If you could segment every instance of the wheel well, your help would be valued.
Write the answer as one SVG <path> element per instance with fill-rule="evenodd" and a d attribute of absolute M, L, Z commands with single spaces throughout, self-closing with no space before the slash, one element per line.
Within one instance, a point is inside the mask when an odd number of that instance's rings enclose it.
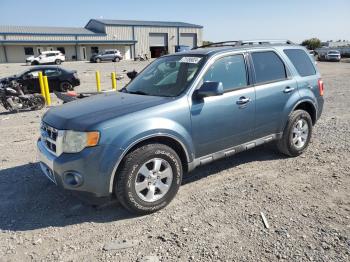
<path fill-rule="evenodd" d="M 138 148 L 146 144 L 153 143 L 158 143 L 166 145 L 173 149 L 178 155 L 181 161 L 181 162 L 184 174 L 188 171 L 188 167 L 187 163 L 188 163 L 187 155 L 183 146 L 177 140 L 170 137 L 164 136 L 157 136 L 159 137 L 154 137 L 143 140 L 133 146 L 124 154 L 123 158 L 119 164 L 114 177 L 113 185 L 113 189 L 114 191 L 117 175 L 117 174 L 122 165 L 122 160 L 131 152 L 137 148 Z"/>
<path fill-rule="evenodd" d="M 313 125 L 316 123 L 316 110 L 313 104 L 309 102 L 303 102 L 299 104 L 294 110 L 303 110 L 307 112 L 308 112 L 311 117 Z"/>

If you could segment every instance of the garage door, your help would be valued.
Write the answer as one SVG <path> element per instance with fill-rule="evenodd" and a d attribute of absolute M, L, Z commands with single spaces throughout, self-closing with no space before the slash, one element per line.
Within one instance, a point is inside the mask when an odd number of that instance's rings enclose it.
<path fill-rule="evenodd" d="M 190 46 L 189 47 L 191 48 L 197 46 L 197 35 L 194 33 L 181 33 L 180 36 L 180 45 Z"/>
<path fill-rule="evenodd" d="M 168 46 L 168 35 L 165 33 L 151 33 L 149 34 L 150 46 L 153 47 L 163 47 Z"/>

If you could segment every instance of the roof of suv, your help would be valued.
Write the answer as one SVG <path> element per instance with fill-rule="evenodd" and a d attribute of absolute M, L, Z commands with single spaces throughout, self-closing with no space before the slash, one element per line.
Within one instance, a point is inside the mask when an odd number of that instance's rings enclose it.
<path fill-rule="evenodd" d="M 207 45 L 198 47 L 186 52 L 185 54 L 194 55 L 211 55 L 227 51 L 242 50 L 246 50 L 270 48 L 281 46 L 290 47 L 303 48 L 299 45 L 295 44 L 288 40 L 281 42 L 271 42 L 267 40 L 265 41 L 253 40 L 255 41 L 233 41 L 214 43 Z M 183 52 L 179 53 L 180 54 L 184 54 Z"/>
<path fill-rule="evenodd" d="M 61 53 L 61 51 L 57 50 L 52 50 L 50 51 L 42 51 L 41 54 L 55 53 Z"/>

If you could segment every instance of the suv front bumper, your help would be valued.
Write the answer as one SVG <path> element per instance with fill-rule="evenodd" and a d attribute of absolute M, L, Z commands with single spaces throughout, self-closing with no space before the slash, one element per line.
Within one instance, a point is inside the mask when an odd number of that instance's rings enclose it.
<path fill-rule="evenodd" d="M 103 154 L 104 146 L 99 146 L 87 148 L 78 153 L 70 154 L 64 153 L 57 157 L 47 150 L 43 142 L 39 139 L 37 142 L 37 157 L 44 175 L 55 184 L 65 189 L 90 193 L 98 197 L 103 197 L 111 195 L 109 191 L 110 175 L 109 170 L 100 170 L 100 164 L 104 165 Z"/>

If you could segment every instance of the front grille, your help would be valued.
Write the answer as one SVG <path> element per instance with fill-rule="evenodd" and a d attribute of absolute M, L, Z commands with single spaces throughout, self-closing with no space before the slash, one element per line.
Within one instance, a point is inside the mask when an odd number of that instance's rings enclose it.
<path fill-rule="evenodd" d="M 49 151 L 55 155 L 59 155 L 63 152 L 61 150 L 62 140 L 63 134 L 62 136 L 63 131 L 58 130 L 50 126 L 43 122 L 41 124 L 41 139 L 45 146 Z"/>

